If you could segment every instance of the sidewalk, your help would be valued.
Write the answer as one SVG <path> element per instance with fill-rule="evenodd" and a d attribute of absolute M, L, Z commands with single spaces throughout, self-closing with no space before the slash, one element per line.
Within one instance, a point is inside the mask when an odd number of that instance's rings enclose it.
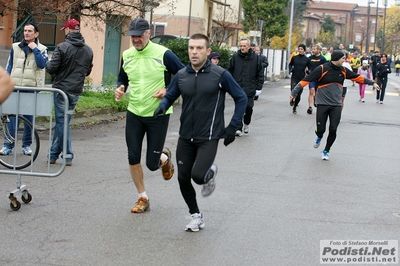
<path fill-rule="evenodd" d="M 71 127 L 75 127 L 87 124 L 93 124 L 100 123 L 106 121 L 116 121 L 125 117 L 127 112 L 116 112 L 111 108 L 104 108 L 102 109 L 92 109 L 79 112 L 74 114 L 71 120 Z M 396 96 L 400 96 L 400 76 L 395 76 L 395 73 L 390 74 L 386 91 L 386 95 Z M 260 97 L 267 94 L 267 91 L 273 88 L 281 87 L 286 89 L 290 89 L 290 78 L 286 78 L 282 79 L 278 79 L 274 81 L 265 81 L 263 87 L 263 91 Z M 36 126 L 39 131 L 46 130 L 50 128 L 50 123 L 46 121 L 45 122 L 37 121 Z M 358 86 L 352 87 L 351 85 L 348 89 L 353 90 L 358 88 Z M 371 94 L 375 92 L 373 92 L 368 90 L 367 93 Z M 54 128 L 55 121 L 53 121 L 53 126 Z M 289 90 L 288 92 L 288 98 L 289 96 Z"/>
<path fill-rule="evenodd" d="M 77 113 L 75 113 L 72 117 L 70 125 L 72 127 L 76 127 L 87 124 L 94 124 L 99 123 L 105 121 L 116 121 L 126 116 L 126 112 L 116 112 L 111 108 L 101 108 L 97 109 L 93 109 L 87 110 Z M 47 118 L 39 118 L 35 125 L 38 131 L 42 131 L 50 129 L 50 123 Z M 56 126 L 55 125 L 55 119 L 52 123 L 52 127 Z"/>

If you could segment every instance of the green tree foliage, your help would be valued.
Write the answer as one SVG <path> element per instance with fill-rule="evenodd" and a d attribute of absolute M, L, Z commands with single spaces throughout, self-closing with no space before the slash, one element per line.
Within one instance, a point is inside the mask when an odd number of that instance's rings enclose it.
<path fill-rule="evenodd" d="M 245 31 L 254 30 L 259 30 L 258 24 L 258 20 L 264 20 L 262 32 L 262 44 L 264 43 L 267 37 L 271 38 L 275 36 L 281 37 L 285 35 L 286 30 L 288 27 L 288 17 L 285 13 L 285 8 L 287 7 L 289 0 L 243 0 L 242 2 L 244 15 L 244 19 L 243 23 Z"/>
<path fill-rule="evenodd" d="M 166 45 L 166 47 L 176 54 L 183 64 L 186 65 L 190 62 L 188 54 L 188 40 L 182 39 L 177 38 L 177 39 L 170 40 Z M 220 53 L 221 58 L 220 63 L 221 67 L 226 68 L 227 68 L 230 60 L 232 56 L 233 52 L 228 49 L 222 48 L 216 45 L 212 45 L 211 47 L 211 51 Z"/>
<path fill-rule="evenodd" d="M 382 27 L 379 32 L 378 37 L 377 43 L 378 47 L 386 53 L 393 55 L 396 54 L 398 55 L 400 51 L 400 47 L 399 43 L 400 37 L 400 16 L 398 15 L 400 12 L 400 6 L 393 5 L 393 6 L 387 8 L 386 17 L 385 34 L 383 35 L 383 20 L 382 23 Z M 384 45 L 384 49 L 382 49 L 382 37 L 385 37 Z"/>
<path fill-rule="evenodd" d="M 303 15 L 307 8 L 308 1 L 298 0 L 297 1 L 295 0 L 294 5 L 293 24 L 294 25 L 302 25 L 303 21 Z M 288 5 L 288 16 L 290 16 L 291 1 L 289 1 Z"/>
<path fill-rule="evenodd" d="M 325 22 L 321 24 L 321 31 L 330 32 L 335 33 L 335 23 L 331 16 L 329 15 L 327 15 L 324 20 L 325 20 Z"/>
<path fill-rule="evenodd" d="M 289 29 L 287 29 L 286 34 L 285 36 L 281 37 L 276 36 L 271 39 L 271 44 L 270 46 L 275 49 L 287 49 L 288 47 L 288 43 Z M 302 28 L 298 25 L 293 27 L 292 36 L 292 43 L 291 47 L 292 51 L 290 52 L 293 52 L 296 47 L 301 43 L 302 35 L 301 37 Z"/>
<path fill-rule="evenodd" d="M 189 61 L 188 50 L 188 40 L 183 39 L 179 38 L 175 38 L 177 39 L 169 40 L 168 42 L 165 46 L 175 53 L 183 64 L 186 65 L 191 61 Z"/>
<path fill-rule="evenodd" d="M 318 34 L 317 38 L 317 42 L 321 43 L 325 46 L 330 47 L 336 47 L 338 42 L 336 37 L 335 36 L 335 32 L 327 31 L 326 31 L 322 28 Z"/>

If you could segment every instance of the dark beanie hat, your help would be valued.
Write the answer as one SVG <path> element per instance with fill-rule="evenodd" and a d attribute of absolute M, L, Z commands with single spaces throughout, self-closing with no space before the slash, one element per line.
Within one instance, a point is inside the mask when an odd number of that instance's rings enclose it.
<path fill-rule="evenodd" d="M 305 51 L 306 50 L 306 46 L 304 44 L 300 44 L 299 46 L 298 44 L 298 47 L 302 47 Z"/>
<path fill-rule="evenodd" d="M 220 54 L 217 52 L 211 52 L 209 56 L 208 55 L 208 59 L 212 60 L 210 59 L 215 58 L 221 59 L 220 58 Z"/>
<path fill-rule="evenodd" d="M 345 55 L 343 51 L 341 50 L 334 50 L 331 55 L 331 61 L 337 61 L 343 57 Z"/>

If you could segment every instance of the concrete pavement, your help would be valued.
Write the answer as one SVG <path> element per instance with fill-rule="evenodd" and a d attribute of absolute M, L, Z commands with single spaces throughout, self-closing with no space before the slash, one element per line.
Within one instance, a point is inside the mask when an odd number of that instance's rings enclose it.
<path fill-rule="evenodd" d="M 71 132 L 75 157 L 72 167 L 68 168 L 57 178 L 22 177 L 33 198 L 32 202 L 24 205 L 16 213 L 9 208 L 8 193 L 15 188 L 16 175 L 0 175 L 0 225 L 0 265 L 274 265 L 319 265 L 319 240 L 398 240 L 400 236 L 399 172 L 400 168 L 399 150 L 400 144 L 399 94 L 400 78 L 391 73 L 387 95 L 383 105 L 376 104 L 369 86 L 365 104 L 358 101 L 358 87 L 349 87 L 337 139 L 330 153 L 330 161 L 321 161 L 321 153 L 326 141 L 325 135 L 319 150 L 313 148 L 315 116 L 306 114 L 306 88 L 296 116 L 289 105 L 289 79 L 267 83 L 255 107 L 249 134 L 237 139 L 227 148 L 221 142 L 216 160 L 219 168 L 215 193 L 207 198 L 201 197 L 200 187 L 196 185 L 200 210 L 204 213 L 206 227 L 198 233 L 185 232 L 187 208 L 180 194 L 176 174 L 171 181 L 163 181 L 160 171 L 152 172 L 144 168 L 145 180 L 152 210 L 144 214 L 131 214 L 130 210 L 137 196 L 129 174 L 124 134 L 125 120 L 119 113 L 112 121 L 73 128 Z M 166 144 L 175 153 L 179 127 L 179 105 L 171 118 Z M 43 145 L 35 166 L 35 171 L 46 171 L 46 152 L 49 136 L 44 131 L 41 135 Z M 227 98 L 226 123 L 233 113 L 232 99 Z M 50 167 L 51 171 L 56 170 L 57 164 Z"/>

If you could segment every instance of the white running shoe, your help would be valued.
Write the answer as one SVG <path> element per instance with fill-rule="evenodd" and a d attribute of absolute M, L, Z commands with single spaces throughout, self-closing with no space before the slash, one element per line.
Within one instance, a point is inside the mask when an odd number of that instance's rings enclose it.
<path fill-rule="evenodd" d="M 32 155 L 32 151 L 30 147 L 28 146 L 24 147 L 22 149 L 22 154 L 27 155 Z"/>
<path fill-rule="evenodd" d="M 187 226 L 186 224 L 185 231 L 199 232 L 199 229 L 203 229 L 205 226 L 203 215 L 200 213 L 194 213 L 187 217 L 187 219 L 191 219 L 191 220 Z"/>
<path fill-rule="evenodd" d="M 322 155 L 322 160 L 324 160 L 328 161 L 329 159 L 329 153 L 325 150 L 323 150 Z"/>
<path fill-rule="evenodd" d="M 243 131 L 244 134 L 248 134 L 249 132 L 249 125 L 244 124 Z"/>
<path fill-rule="evenodd" d="M 315 141 L 313 147 L 316 149 L 319 147 L 321 142 L 322 138 L 320 138 L 317 136 L 316 135 Z"/>

